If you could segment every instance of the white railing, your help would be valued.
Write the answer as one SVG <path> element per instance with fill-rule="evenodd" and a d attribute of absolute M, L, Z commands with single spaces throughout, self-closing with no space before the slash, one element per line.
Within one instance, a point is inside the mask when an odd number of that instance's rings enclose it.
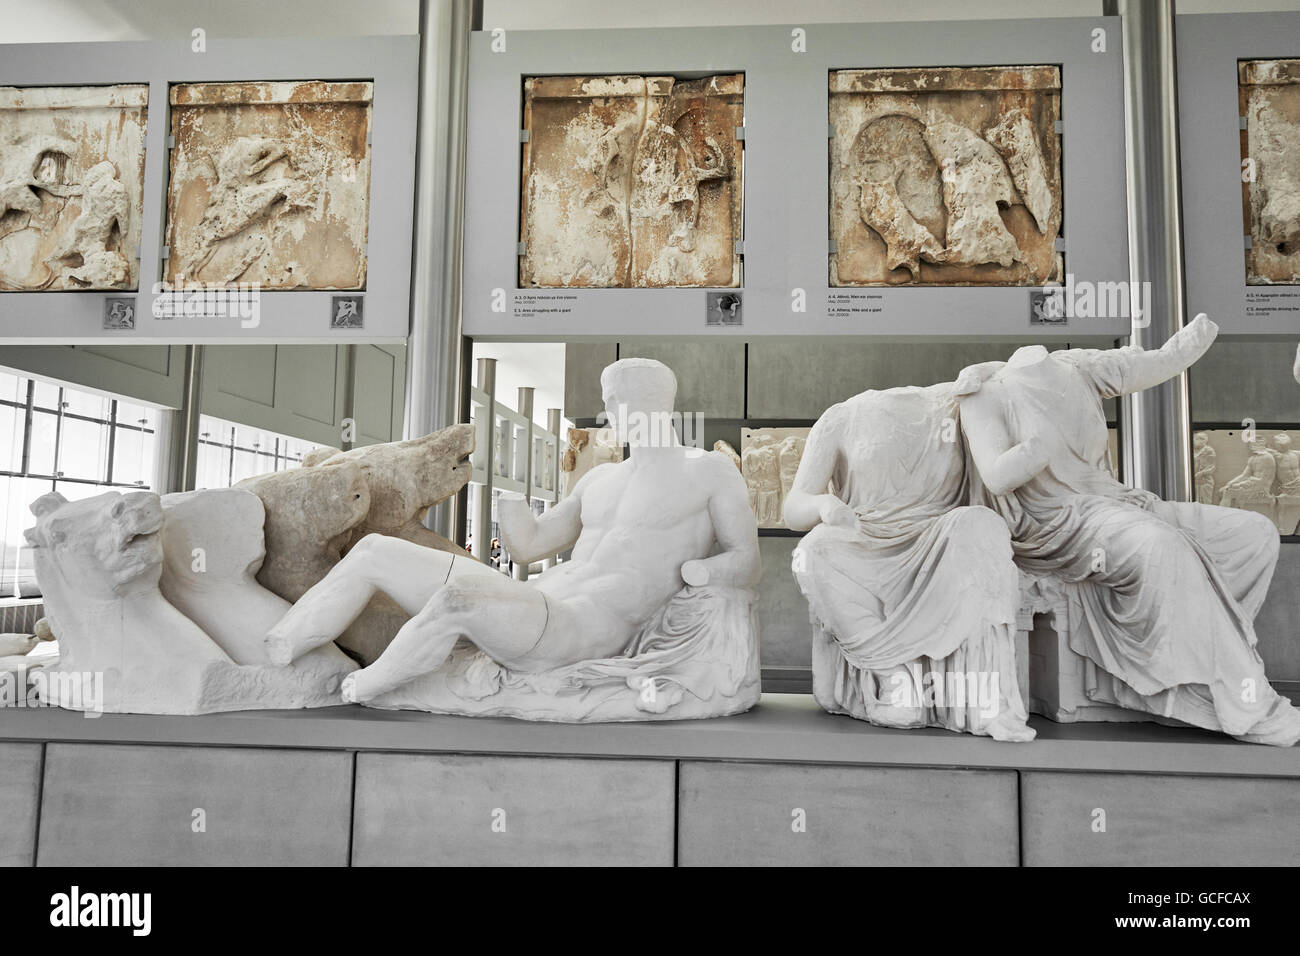
<path fill-rule="evenodd" d="M 476 485 L 477 506 L 474 518 L 473 554 L 485 562 L 489 558 L 493 492 L 497 490 L 522 494 L 531 501 L 541 501 L 547 509 L 559 501 L 559 482 L 561 410 L 549 408 L 547 428 L 543 428 L 533 420 L 533 388 L 519 388 L 518 411 L 495 399 L 495 359 L 479 359 L 477 383 L 470 387 L 470 419 L 475 428 L 475 450 L 471 458 L 471 483 Z M 549 567 L 554 560 L 553 555 L 541 563 Z M 527 568 L 521 570 L 521 577 L 527 577 Z"/>

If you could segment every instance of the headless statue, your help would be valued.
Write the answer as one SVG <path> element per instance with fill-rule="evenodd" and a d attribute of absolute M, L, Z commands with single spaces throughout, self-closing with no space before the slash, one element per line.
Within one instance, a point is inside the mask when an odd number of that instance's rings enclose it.
<path fill-rule="evenodd" d="M 476 561 L 378 534 L 367 536 L 318 584 L 309 590 L 267 637 L 271 659 L 284 664 L 339 635 L 377 592 L 386 593 L 412 616 L 377 661 L 347 677 L 342 690 L 346 701 L 366 702 L 444 664 L 459 639 L 467 640 L 504 668 L 529 674 L 621 653 L 642 627 L 686 585 L 749 588 L 757 583 L 760 568 L 757 535 L 743 480 L 726 456 L 682 447 L 671 425 L 677 381 L 668 367 L 648 359 L 625 359 L 606 368 L 601 378 L 606 408 L 620 440 L 630 445 L 630 458 L 593 469 L 578 482 L 569 497 L 537 518 L 523 497 L 502 498 L 499 517 L 503 542 L 518 562 L 529 563 L 572 548 L 572 557 L 530 582 L 514 581 Z"/>
<path fill-rule="evenodd" d="M 1261 515 L 1213 506 L 1162 501 L 1152 493 L 1126 487 L 1113 478 L 1105 461 L 1108 441 L 1102 400 L 1151 387 L 1182 372 L 1208 349 L 1218 328 L 1202 314 L 1157 350 L 1125 349 L 1047 351 L 1041 346 L 1025 347 L 961 402 L 961 423 L 982 485 L 976 495 L 1007 521 L 1018 565 L 1032 572 L 1052 574 L 1071 585 L 1069 646 L 1112 677 L 1117 705 L 1223 732 L 1253 742 L 1290 745 L 1300 738 L 1300 715 L 1266 681 L 1252 622 L 1266 595 L 1279 549 L 1276 527 Z"/>

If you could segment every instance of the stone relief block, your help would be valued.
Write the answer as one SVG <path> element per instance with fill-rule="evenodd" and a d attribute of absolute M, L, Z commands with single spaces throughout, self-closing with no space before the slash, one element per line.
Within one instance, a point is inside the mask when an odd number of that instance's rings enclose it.
<path fill-rule="evenodd" d="M 601 464 L 621 462 L 624 457 L 622 445 L 618 443 L 614 428 L 596 428 L 590 429 L 570 428 L 567 433 L 567 443 L 560 460 L 561 499 L 568 497 L 581 478 L 595 467 Z"/>
<path fill-rule="evenodd" d="M 22 88 L 0 87 L 0 291 L 136 289 L 143 194 L 144 148 L 148 95 L 148 85 Z"/>
<path fill-rule="evenodd" d="M 735 131 L 743 124 L 743 73 L 681 80 L 666 76 L 529 77 L 525 79 L 521 234 L 520 281 L 521 287 L 739 287 L 740 259 L 734 244 L 741 238 L 742 150 Z"/>
<path fill-rule="evenodd" d="M 748 488 L 751 506 L 761 528 L 786 528 L 783 513 L 784 502 L 794 480 L 810 428 L 806 427 L 786 428 L 742 428 L 740 457 L 742 474 Z"/>
<path fill-rule="evenodd" d="M 1247 125 L 1240 133 L 1244 173 L 1254 172 L 1242 177 L 1244 228 L 1252 243 L 1245 251 L 1246 280 L 1248 284 L 1295 284 L 1300 281 L 1300 170 L 1300 70 L 1300 59 L 1242 61 L 1239 65 L 1239 107 Z"/>
<path fill-rule="evenodd" d="M 958 285 L 1034 286 L 1060 281 L 1064 272 L 1062 255 L 1055 249 L 1062 222 L 1061 148 L 1055 125 L 1060 118 L 1060 69 L 1051 65 L 977 68 L 840 70 L 830 72 L 830 221 L 834 250 L 829 257 L 831 286 Z"/>
<path fill-rule="evenodd" d="M 1259 513 L 1273 521 L 1281 534 L 1295 534 L 1300 520 L 1300 430 L 1260 429 L 1253 434 L 1238 430 L 1219 429 L 1195 432 L 1193 439 L 1195 501 L 1202 504 L 1215 504 Z"/>
<path fill-rule="evenodd" d="M 167 215 L 168 282 L 257 283 L 264 289 L 349 290 L 366 288 L 370 168 L 370 133 L 373 84 L 365 82 L 182 83 L 171 88 L 173 150 Z"/>

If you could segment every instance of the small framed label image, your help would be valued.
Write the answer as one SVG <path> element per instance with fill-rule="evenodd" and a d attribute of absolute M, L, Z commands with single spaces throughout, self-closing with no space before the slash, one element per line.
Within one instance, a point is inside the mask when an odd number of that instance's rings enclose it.
<path fill-rule="evenodd" d="M 340 295 L 331 296 L 330 329 L 362 329 L 364 324 L 364 298 L 360 296 Z"/>
<path fill-rule="evenodd" d="M 1063 290 L 1059 288 L 1031 290 L 1029 320 L 1031 325 L 1067 325 Z"/>
<path fill-rule="evenodd" d="M 136 297 L 106 297 L 103 304 L 102 327 L 104 331 L 133 331 L 136 326 Z"/>
<path fill-rule="evenodd" d="M 742 296 L 740 292 L 728 292 L 717 291 L 707 293 L 706 326 L 712 327 L 739 326 L 743 325 Z"/>

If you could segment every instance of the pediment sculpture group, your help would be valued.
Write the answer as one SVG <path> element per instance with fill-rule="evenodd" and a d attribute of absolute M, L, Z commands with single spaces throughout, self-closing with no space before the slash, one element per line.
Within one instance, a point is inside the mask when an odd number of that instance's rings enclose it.
<path fill-rule="evenodd" d="M 557 721 L 617 721 L 719 717 L 744 712 L 759 700 L 759 538 L 745 482 L 726 454 L 682 446 L 671 426 L 677 380 L 653 359 L 620 359 L 600 377 L 608 415 L 629 456 L 588 471 L 564 499 L 537 516 L 521 496 L 500 500 L 499 534 L 518 563 L 567 556 L 528 581 L 510 578 L 422 527 L 423 512 L 467 483 L 475 432 L 465 424 L 410 441 L 314 455 L 298 469 L 255 478 L 233 488 L 169 495 L 109 493 L 75 502 L 47 494 L 31 505 L 37 524 L 28 534 L 63 675 L 102 673 L 106 711 L 177 714 L 343 704 Z M 1300 713 L 1266 681 L 1253 627 L 1279 555 L 1278 531 L 1262 515 L 1218 506 L 1167 501 L 1117 482 L 1110 471 L 1103 400 L 1148 388 L 1181 373 L 1207 350 L 1218 328 L 1201 315 L 1158 350 L 1021 348 L 1007 360 L 968 367 L 952 383 L 864 392 L 828 409 L 813 427 L 784 509 L 787 526 L 806 533 L 793 553 L 792 572 L 810 607 L 814 695 L 821 708 L 891 728 L 938 727 L 1010 741 L 1031 741 L 1030 709 L 1059 720 L 1151 720 L 1206 728 L 1259 744 L 1292 745 L 1300 738 Z M 49 703 L 76 708 L 71 681 L 47 680 Z M 1052 630 L 1031 632 L 1033 614 L 1051 611 Z"/>

